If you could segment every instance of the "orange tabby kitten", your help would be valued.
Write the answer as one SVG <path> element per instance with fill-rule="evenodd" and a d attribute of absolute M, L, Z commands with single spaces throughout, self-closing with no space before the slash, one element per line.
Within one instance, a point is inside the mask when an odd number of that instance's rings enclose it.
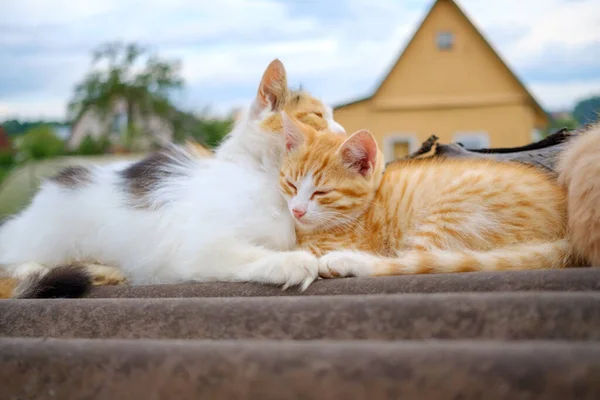
<path fill-rule="evenodd" d="M 372 135 L 364 129 L 348 137 L 322 134 L 284 115 L 284 127 L 287 151 L 280 175 L 280 187 L 296 220 L 298 245 L 320 255 L 320 275 L 324 277 L 341 276 L 370 276 L 403 274 L 556 268 L 568 267 L 573 262 L 571 247 L 566 238 L 566 192 L 550 177 L 530 166 L 477 159 L 416 159 L 399 162 L 384 172 L 383 158 Z"/>
<path fill-rule="evenodd" d="M 600 123 L 596 123 L 571 141 L 561 155 L 558 165 L 559 176 L 558 181 L 568 189 L 568 229 L 569 237 L 577 254 L 586 259 L 595 266 L 600 266 Z"/>

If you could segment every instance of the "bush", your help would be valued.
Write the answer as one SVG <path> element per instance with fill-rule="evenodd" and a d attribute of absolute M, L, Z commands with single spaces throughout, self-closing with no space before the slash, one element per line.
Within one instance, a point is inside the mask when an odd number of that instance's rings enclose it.
<path fill-rule="evenodd" d="M 575 107 L 573 111 L 573 116 L 579 124 L 583 125 L 593 123 L 599 119 L 600 109 L 600 96 L 594 96 L 578 102 Z"/>
<path fill-rule="evenodd" d="M 10 171 L 10 169 L 5 167 L 0 166 L 0 189 L 4 180 L 8 175 Z"/>
<path fill-rule="evenodd" d="M 98 140 L 94 139 L 92 136 L 88 135 L 82 140 L 76 154 L 85 155 L 96 155 L 103 154 L 107 153 L 109 149 L 111 144 L 109 139 L 105 136 L 100 137 Z"/>
<path fill-rule="evenodd" d="M 11 167 L 15 164 L 15 158 L 13 152 L 9 150 L 0 150 L 0 169 L 7 169 Z"/>
<path fill-rule="evenodd" d="M 25 161 L 34 160 L 39 160 L 48 158 L 63 154 L 64 152 L 64 143 L 55 133 L 53 129 L 49 126 L 42 125 L 31 129 L 21 136 L 16 144 L 16 146 L 20 154 Z"/>
<path fill-rule="evenodd" d="M 204 144 L 210 148 L 214 148 L 218 146 L 224 138 L 230 131 L 233 125 L 234 121 L 230 119 L 204 118 L 198 120 L 193 124 L 189 124 L 185 133 L 193 137 L 197 141 Z"/>

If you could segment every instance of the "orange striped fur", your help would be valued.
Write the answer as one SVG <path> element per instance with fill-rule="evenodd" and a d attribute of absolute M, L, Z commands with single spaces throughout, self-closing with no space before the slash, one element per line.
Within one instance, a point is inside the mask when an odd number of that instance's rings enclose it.
<path fill-rule="evenodd" d="M 596 123 L 571 140 L 561 155 L 558 165 L 559 175 L 558 181 L 565 186 L 568 192 L 568 231 L 569 237 L 577 254 L 595 266 L 600 266 L 600 123 Z"/>
<path fill-rule="evenodd" d="M 297 220 L 297 244 L 321 256 L 320 274 L 324 277 L 343 276 L 362 276 L 556 268 L 567 267 L 573 263 L 571 246 L 566 239 L 566 194 L 564 189 L 545 173 L 530 166 L 479 159 L 456 159 L 422 158 L 397 162 L 384 172 L 382 155 L 372 135 L 365 130 L 348 137 L 321 133 L 288 118 L 284 128 L 290 149 L 285 157 L 280 176 L 281 190 L 291 208 L 303 206 L 307 213 Z"/>
<path fill-rule="evenodd" d="M 288 90 L 285 96 L 285 104 L 283 108 L 286 113 L 292 116 L 299 121 L 319 131 L 328 129 L 328 123 L 325 118 L 327 110 L 323 102 L 313 97 L 308 93 L 303 91 Z M 282 132 L 282 125 L 281 114 L 275 112 L 264 120 L 261 125 L 265 130 L 273 132 Z"/>
<path fill-rule="evenodd" d="M 190 138 L 185 141 L 185 147 L 190 151 L 196 156 L 202 158 L 208 157 L 212 157 L 214 154 L 212 150 L 204 146 L 192 138 Z"/>

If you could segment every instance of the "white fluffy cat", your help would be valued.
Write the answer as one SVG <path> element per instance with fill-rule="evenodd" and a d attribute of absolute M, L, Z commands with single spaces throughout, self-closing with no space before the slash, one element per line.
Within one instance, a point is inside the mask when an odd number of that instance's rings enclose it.
<path fill-rule="evenodd" d="M 11 276 L 22 279 L 33 274 L 43 275 L 55 267 L 73 263 L 83 264 L 91 268 L 119 267 L 132 284 L 169 283 L 188 281 L 252 281 L 307 288 L 319 274 L 317 258 L 306 251 L 291 251 L 295 245 L 294 224 L 278 186 L 282 139 L 264 123 L 269 119 L 278 118 L 289 92 L 284 68 L 280 61 L 274 60 L 265 71 L 256 98 L 212 158 L 195 157 L 184 148 L 173 146 L 138 163 L 117 164 L 107 167 L 72 167 L 44 183 L 28 208 L 0 227 L 0 264 Z M 333 120 L 331 109 L 327 107 L 318 117 L 327 121 L 328 128 L 342 133 L 344 129 Z"/>

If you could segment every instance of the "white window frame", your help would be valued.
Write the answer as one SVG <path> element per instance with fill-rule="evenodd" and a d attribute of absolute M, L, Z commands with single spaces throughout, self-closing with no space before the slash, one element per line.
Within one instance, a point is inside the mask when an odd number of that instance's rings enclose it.
<path fill-rule="evenodd" d="M 395 143 L 408 143 L 409 153 L 413 153 L 417 150 L 419 145 L 419 141 L 417 135 L 413 133 L 402 133 L 391 133 L 384 136 L 383 143 L 383 151 L 386 164 L 388 162 L 395 161 Z"/>
<path fill-rule="evenodd" d="M 543 139 L 543 137 L 542 133 L 539 129 L 535 128 L 533 128 L 531 134 L 531 142 L 534 143 L 539 141 Z"/>
<path fill-rule="evenodd" d="M 463 142 L 466 138 L 471 140 L 475 138 L 481 142 L 482 149 L 486 149 L 490 148 L 490 139 L 489 134 L 485 131 L 459 131 L 454 134 L 453 138 L 453 142 Z"/>

